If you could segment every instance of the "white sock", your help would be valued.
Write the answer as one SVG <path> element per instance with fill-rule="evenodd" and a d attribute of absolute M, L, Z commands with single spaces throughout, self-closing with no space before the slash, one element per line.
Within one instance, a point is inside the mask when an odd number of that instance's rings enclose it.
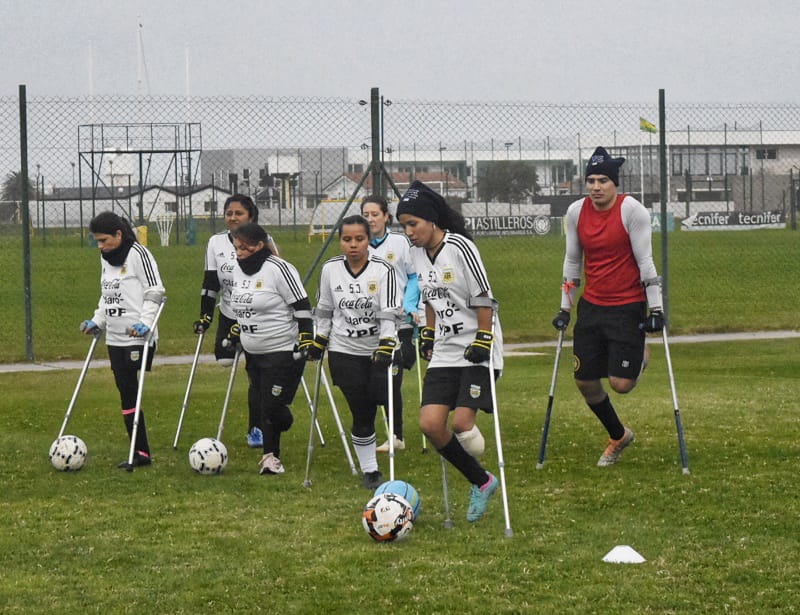
<path fill-rule="evenodd" d="M 373 472 L 378 470 L 378 465 L 376 451 L 376 434 L 373 432 L 370 436 L 364 437 L 357 437 L 351 433 L 351 438 L 359 463 L 362 473 Z"/>

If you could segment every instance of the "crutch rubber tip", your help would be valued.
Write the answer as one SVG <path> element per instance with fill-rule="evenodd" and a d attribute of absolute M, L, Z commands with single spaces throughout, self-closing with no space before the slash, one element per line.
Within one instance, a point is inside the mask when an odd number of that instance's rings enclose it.
<path fill-rule="evenodd" d="M 305 480 L 303 483 L 303 487 L 308 488 L 310 488 L 312 483 L 311 484 L 311 480 Z"/>
<path fill-rule="evenodd" d="M 684 475 L 690 475 L 690 471 L 688 467 L 683 469 L 682 471 Z"/>
<path fill-rule="evenodd" d="M 539 470 L 543 469 L 544 465 L 544 463 L 537 463 L 536 468 L 538 470 Z"/>
<path fill-rule="evenodd" d="M 513 537 L 513 530 L 510 528 L 506 528 L 505 531 L 505 537 L 508 538 Z"/>
<path fill-rule="evenodd" d="M 125 470 L 130 473 L 134 471 L 134 464 L 128 463 L 124 466 L 124 468 Z"/>
<path fill-rule="evenodd" d="M 444 521 L 443 525 L 445 529 L 453 529 L 453 521 L 448 519 Z"/>
<path fill-rule="evenodd" d="M 421 452 L 422 454 L 426 454 L 428 453 L 428 449 L 426 448 L 422 448 Z"/>

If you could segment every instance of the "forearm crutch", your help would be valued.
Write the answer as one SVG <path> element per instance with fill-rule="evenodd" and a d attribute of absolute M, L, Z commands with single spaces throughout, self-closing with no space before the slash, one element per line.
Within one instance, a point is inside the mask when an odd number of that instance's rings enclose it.
<path fill-rule="evenodd" d="M 562 328 L 559 332 L 553 369 L 545 418 L 540 447 L 538 461 L 536 468 L 541 470 L 544 464 L 546 448 L 554 399 L 554 395 L 556 387 L 557 376 L 564 335 L 564 331 Z"/>
<path fill-rule="evenodd" d="M 178 443 L 187 406 L 196 370 L 205 333 L 204 331 L 199 334 L 195 352 L 191 367 L 187 386 L 182 405 L 176 432 L 173 444 L 173 449 L 177 450 Z"/>
<path fill-rule="evenodd" d="M 301 383 L 306 399 L 310 414 L 313 414 L 313 402 L 305 380 L 304 375 L 301 379 Z M 314 422 L 317 432 L 318 436 L 320 440 L 320 446 L 324 448 L 326 443 L 319 423 L 318 419 Z"/>
<path fill-rule="evenodd" d="M 417 354 L 416 366 L 418 387 L 420 403 L 420 408 L 422 405 L 422 395 L 423 389 L 421 367 L 421 359 L 419 356 L 419 337 L 416 337 L 414 341 Z M 424 454 L 428 452 L 427 445 L 427 439 L 424 433 L 422 435 L 422 453 Z"/>
<path fill-rule="evenodd" d="M 217 441 L 221 441 L 226 417 L 235 379 L 240 357 L 243 351 L 241 345 L 237 343 L 227 389 L 222 409 L 216 437 Z"/>
<path fill-rule="evenodd" d="M 387 394 L 388 396 L 386 408 L 386 412 L 388 415 L 388 427 L 389 435 L 388 439 L 389 447 L 388 453 L 389 459 L 389 481 L 395 481 L 394 463 L 395 459 L 394 432 L 394 402 L 393 398 L 394 392 L 393 372 L 394 354 L 393 350 L 387 370 Z"/>
<path fill-rule="evenodd" d="M 669 379 L 673 404 L 682 468 L 683 475 L 689 475 L 690 471 L 688 465 L 688 456 L 684 439 L 682 422 L 679 408 L 677 395 L 668 341 L 667 327 L 665 325 L 662 330 L 664 348 Z"/>
<path fill-rule="evenodd" d="M 491 346 L 489 354 L 489 377 L 491 396 L 493 408 L 493 418 L 498 460 L 500 485 L 504 511 L 505 527 L 505 536 L 510 537 L 514 535 L 511 527 L 505 476 L 505 465 L 502 446 L 499 417 L 494 370 L 494 345 Z M 496 317 L 498 304 L 496 299 L 489 297 L 472 298 L 470 307 L 491 307 L 491 329 L 493 337 L 495 333 Z"/>
<path fill-rule="evenodd" d="M 92 340 L 77 383 L 67 409 L 65 417 L 58 435 L 58 438 L 62 437 L 65 431 L 73 409 L 87 372 L 99 339 L 102 334 L 100 329 L 96 327 L 96 332 L 92 333 Z"/>
<path fill-rule="evenodd" d="M 443 524 L 444 529 L 453 529 L 453 522 L 451 518 L 448 483 L 447 462 L 444 457 L 440 455 L 442 474 L 443 504 L 444 502 L 445 518 Z"/>
<path fill-rule="evenodd" d="M 302 485 L 307 488 L 311 488 L 310 472 L 313 453 L 314 439 L 314 425 L 317 419 L 317 415 L 319 403 L 320 388 L 322 380 L 322 375 L 324 372 L 322 363 L 324 357 L 320 357 L 318 362 L 315 380 L 315 389 L 309 431 L 309 437 L 307 451 L 307 460 L 306 464 L 305 477 Z"/>
<path fill-rule="evenodd" d="M 329 384 L 324 367 L 321 372 L 322 379 L 322 383 L 326 390 L 327 395 L 341 440 L 344 448 L 347 460 L 351 470 L 352 475 L 358 475 L 358 471 L 356 467 L 351 453 L 349 444 L 335 401 L 330 384 Z"/>
<path fill-rule="evenodd" d="M 136 442 L 141 411 L 141 403 L 144 383 L 150 347 L 150 343 L 156 329 L 157 324 L 166 302 L 166 297 L 162 297 L 151 327 L 144 339 L 144 344 L 141 357 L 141 365 L 137 393 L 133 424 L 131 434 L 131 440 L 128 461 L 125 469 L 129 472 L 133 472 L 134 468 L 134 458 Z"/>

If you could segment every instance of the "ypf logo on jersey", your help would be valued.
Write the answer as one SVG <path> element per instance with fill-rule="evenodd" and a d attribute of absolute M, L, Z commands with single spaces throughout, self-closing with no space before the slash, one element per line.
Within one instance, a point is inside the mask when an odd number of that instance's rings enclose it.
<path fill-rule="evenodd" d="M 370 294 L 376 294 L 378 291 L 378 285 L 377 280 L 369 280 L 367 284 L 367 292 Z"/>
<path fill-rule="evenodd" d="M 453 269 L 449 267 L 443 269 L 442 276 L 442 283 L 453 283 L 455 280 L 455 275 Z"/>
<path fill-rule="evenodd" d="M 469 390 L 469 394 L 472 399 L 477 399 L 480 397 L 481 393 L 481 386 L 476 384 L 471 384 Z"/>

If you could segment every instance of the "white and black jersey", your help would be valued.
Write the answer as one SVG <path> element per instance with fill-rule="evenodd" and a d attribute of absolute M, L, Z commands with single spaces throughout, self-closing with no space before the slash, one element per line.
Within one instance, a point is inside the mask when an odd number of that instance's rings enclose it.
<path fill-rule="evenodd" d="M 298 326 L 292 304 L 308 297 L 297 270 L 292 264 L 271 254 L 264 262 L 259 271 L 251 275 L 245 274 L 237 264 L 233 273 L 230 296 L 230 303 L 234 316 L 241 328 L 241 343 L 244 350 L 252 354 L 261 354 L 293 350 L 298 339 Z"/>
<path fill-rule="evenodd" d="M 231 319 L 235 319 L 231 302 L 231 293 L 234 271 L 237 266 L 237 256 L 230 233 L 226 230 L 211 236 L 207 245 L 204 271 L 215 271 L 219 287 L 209 290 L 218 291 L 219 309 L 222 314 Z M 267 244 L 271 243 L 273 239 L 268 235 Z"/>
<path fill-rule="evenodd" d="M 422 301 L 433 310 L 435 318 L 435 337 L 433 354 L 429 367 L 466 367 L 474 365 L 464 358 L 464 350 L 474 341 L 478 328 L 477 310 L 469 306 L 471 299 L 483 295 L 492 296 L 488 278 L 478 250 L 472 241 L 460 235 L 446 232 L 441 244 L 434 258 L 430 258 L 425 248 L 414 247 L 411 251 L 414 267 L 417 273 Z M 493 352 L 494 369 L 502 369 L 502 335 L 499 319 L 495 318 Z"/>
<path fill-rule="evenodd" d="M 329 338 L 328 350 L 354 355 L 370 355 L 378 346 L 379 338 L 396 338 L 396 327 L 402 311 L 401 300 L 394 267 L 384 259 L 370 254 L 366 266 L 356 275 L 350 270 L 345 256 L 341 255 L 328 260 L 322 267 L 317 299 L 317 333 Z"/>
<path fill-rule="evenodd" d="M 130 336 L 127 331 L 136 323 L 142 323 L 151 328 L 165 291 L 155 260 L 147 248 L 138 243 L 132 243 L 122 266 L 114 266 L 101 257 L 101 294 L 97 308 L 92 317 L 92 321 L 105 331 L 108 346 L 133 346 L 142 344 L 142 339 Z M 152 340 L 158 340 L 157 328 L 153 331 Z"/>

